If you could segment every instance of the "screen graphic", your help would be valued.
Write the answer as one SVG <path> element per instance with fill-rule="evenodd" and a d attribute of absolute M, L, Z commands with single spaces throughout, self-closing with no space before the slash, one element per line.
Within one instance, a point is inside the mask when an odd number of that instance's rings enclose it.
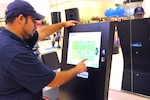
<path fill-rule="evenodd" d="M 101 43 L 101 32 L 71 32 L 73 33 L 69 33 L 68 47 L 67 60 L 67 64 L 71 64 L 75 65 L 81 61 L 82 59 L 86 58 L 88 59 L 85 63 L 87 67 L 99 68 L 100 51 Z"/>

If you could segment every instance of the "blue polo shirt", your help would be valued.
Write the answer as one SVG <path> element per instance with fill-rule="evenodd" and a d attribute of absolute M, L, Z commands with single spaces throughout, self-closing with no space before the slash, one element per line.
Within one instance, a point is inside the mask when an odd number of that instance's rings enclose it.
<path fill-rule="evenodd" d="M 55 73 L 42 63 L 38 60 L 37 56 L 32 52 L 32 48 L 36 42 L 38 38 L 38 34 L 37 31 L 35 31 L 34 36 L 30 39 L 25 41 L 21 39 L 11 32 L 5 29 L 2 29 L 0 33 L 0 100 L 43 100 L 42 97 L 42 88 L 44 87 L 54 79 L 55 75 Z"/>

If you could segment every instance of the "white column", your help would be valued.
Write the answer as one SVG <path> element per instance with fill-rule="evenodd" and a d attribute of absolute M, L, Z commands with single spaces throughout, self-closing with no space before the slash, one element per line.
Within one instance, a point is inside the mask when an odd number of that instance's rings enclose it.
<path fill-rule="evenodd" d="M 15 0 L 13 0 L 0 0 L 0 18 L 4 18 L 5 16 L 5 12 L 7 5 L 11 2 Z"/>
<path fill-rule="evenodd" d="M 144 0 L 143 3 L 143 7 L 145 11 L 145 17 L 150 17 L 150 0 Z"/>
<path fill-rule="evenodd" d="M 50 14 L 50 4 L 49 0 L 24 0 L 30 3 L 34 8 L 37 12 L 43 15 L 47 18 L 48 18 L 49 22 L 51 20 L 50 17 L 51 19 Z"/>
<path fill-rule="evenodd" d="M 119 4 L 123 4 L 124 0 L 114 0 L 114 3 Z"/>

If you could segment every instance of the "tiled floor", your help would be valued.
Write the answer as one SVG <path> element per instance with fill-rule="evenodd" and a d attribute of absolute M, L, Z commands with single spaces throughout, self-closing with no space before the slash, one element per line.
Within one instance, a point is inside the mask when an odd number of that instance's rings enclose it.
<path fill-rule="evenodd" d="M 110 80 L 110 84 L 109 88 L 110 86 L 109 93 L 109 99 L 107 100 L 150 100 L 150 98 L 145 98 L 141 96 L 129 93 L 122 91 L 121 90 L 121 86 L 123 71 L 123 60 L 122 53 L 121 48 L 119 54 L 113 54 L 112 59 L 111 73 Z M 42 41 L 38 43 L 40 47 L 39 50 L 41 54 L 43 54 L 49 52 L 56 51 L 58 55 L 60 62 L 61 60 L 61 49 L 53 48 L 51 46 L 51 41 L 49 40 L 47 41 Z"/>
<path fill-rule="evenodd" d="M 122 81 L 123 71 L 123 57 L 121 48 L 119 48 L 119 54 L 113 54 L 112 57 L 112 62 L 111 71 L 110 80 L 110 84 L 109 89 L 110 87 L 109 92 L 109 100 L 150 100 L 150 96 L 149 99 L 147 96 L 147 98 L 143 96 L 135 94 L 132 94 L 126 91 L 126 92 L 121 90 Z"/>
<path fill-rule="evenodd" d="M 150 98 L 148 98 L 141 96 L 136 95 L 129 93 L 121 91 L 109 89 L 109 99 L 107 100 L 150 100 Z"/>
<path fill-rule="evenodd" d="M 122 79 L 123 73 L 123 57 L 122 52 L 120 47 L 119 49 L 119 54 L 113 54 L 112 57 L 112 63 L 111 70 L 110 74 L 111 72 L 110 79 L 110 87 L 109 85 L 110 89 L 121 90 Z"/>

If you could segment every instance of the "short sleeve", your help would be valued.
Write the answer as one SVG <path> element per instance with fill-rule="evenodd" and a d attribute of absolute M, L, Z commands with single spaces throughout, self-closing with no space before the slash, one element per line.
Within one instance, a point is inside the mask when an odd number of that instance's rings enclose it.
<path fill-rule="evenodd" d="M 29 53 L 25 53 L 19 54 L 16 56 L 14 58 L 11 62 L 9 66 L 9 68 L 8 72 L 12 80 L 13 80 L 22 86 L 22 87 L 27 89 L 33 93 L 37 93 L 38 92 L 44 87 L 50 83 L 54 78 L 56 73 L 51 70 L 37 59 L 36 55 L 35 57 L 30 51 Z"/>

